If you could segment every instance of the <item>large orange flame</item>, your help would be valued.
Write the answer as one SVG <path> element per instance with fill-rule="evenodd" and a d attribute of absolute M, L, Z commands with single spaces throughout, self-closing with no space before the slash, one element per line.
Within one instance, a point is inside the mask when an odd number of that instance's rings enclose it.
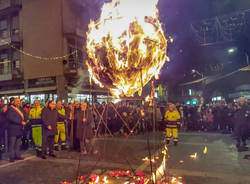
<path fill-rule="evenodd" d="M 99 21 L 91 21 L 89 25 L 89 30 L 87 34 L 87 51 L 89 58 L 86 63 L 92 80 L 101 87 L 105 87 L 109 89 L 112 94 L 117 97 L 124 96 L 133 96 L 135 92 L 141 93 L 143 87 L 151 80 L 153 76 L 157 77 L 162 67 L 167 59 L 167 42 L 158 15 L 158 10 L 157 8 L 158 0 L 114 0 L 110 3 L 105 3 L 102 9 L 101 15 Z"/>

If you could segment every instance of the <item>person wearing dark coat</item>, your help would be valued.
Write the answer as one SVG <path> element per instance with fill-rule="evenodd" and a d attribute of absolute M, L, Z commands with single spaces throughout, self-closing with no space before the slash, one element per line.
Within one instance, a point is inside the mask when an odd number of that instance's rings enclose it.
<path fill-rule="evenodd" d="M 57 123 L 58 113 L 56 109 L 55 108 L 55 102 L 53 101 L 49 101 L 48 103 L 48 107 L 44 108 L 41 115 L 42 123 L 43 131 L 42 129 L 43 134 L 42 145 L 42 152 L 41 157 L 42 159 L 46 159 L 47 146 L 49 149 L 49 156 L 54 157 L 56 157 L 53 150 L 54 150 L 54 138 L 57 133 Z"/>
<path fill-rule="evenodd" d="M 76 117 L 79 110 L 80 112 L 80 103 L 77 101 L 75 101 L 74 104 L 74 106 L 72 110 L 72 115 L 71 120 L 72 122 L 70 128 L 71 126 L 70 131 L 71 129 L 70 134 L 70 144 L 71 150 L 80 151 L 80 143 L 78 139 L 77 138 L 77 132 L 78 128 L 77 125 L 77 121 Z"/>
<path fill-rule="evenodd" d="M 6 142 L 5 139 L 5 132 L 7 128 L 8 123 L 6 122 L 8 122 L 6 117 L 7 115 L 8 106 L 7 105 L 3 105 L 0 109 L 0 161 L 2 158 L 2 153 L 4 152 L 6 147 L 5 142 Z"/>
<path fill-rule="evenodd" d="M 244 98 L 240 98 L 239 102 L 239 106 L 238 109 L 235 113 L 235 121 L 236 119 L 235 126 L 235 133 L 237 138 L 237 142 L 236 146 L 238 149 L 239 150 L 242 148 L 241 145 L 242 142 L 243 149 L 247 145 L 246 142 L 248 134 L 248 130 L 249 126 L 248 121 L 249 116 L 250 116 L 248 107 L 246 103 L 245 102 Z"/>
<path fill-rule="evenodd" d="M 80 112 L 79 110 L 76 115 L 77 125 L 77 138 L 80 142 L 81 153 L 85 155 L 89 153 L 92 154 L 90 153 L 96 154 L 96 150 L 94 148 L 94 137 L 93 130 L 94 124 L 92 111 L 87 107 L 87 102 L 86 104 L 85 102 L 81 104 Z"/>
<path fill-rule="evenodd" d="M 19 98 L 15 98 L 12 106 L 11 104 L 7 112 L 7 116 L 6 116 L 9 123 L 8 126 L 9 147 L 9 152 L 10 152 L 9 156 L 10 162 L 14 162 L 16 160 L 23 160 L 20 153 L 21 139 L 24 134 L 24 128 L 26 125 L 27 116 L 26 118 L 22 108 L 21 107 L 21 101 Z"/>

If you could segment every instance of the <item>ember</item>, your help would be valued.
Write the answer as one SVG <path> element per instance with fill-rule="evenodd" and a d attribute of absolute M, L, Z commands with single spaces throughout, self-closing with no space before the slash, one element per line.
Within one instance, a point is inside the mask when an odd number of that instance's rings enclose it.
<path fill-rule="evenodd" d="M 196 153 L 192 155 L 190 155 L 190 157 L 191 159 L 196 160 L 197 158 L 197 153 Z"/>
<path fill-rule="evenodd" d="M 203 151 L 203 154 L 207 154 L 207 147 L 205 147 Z"/>

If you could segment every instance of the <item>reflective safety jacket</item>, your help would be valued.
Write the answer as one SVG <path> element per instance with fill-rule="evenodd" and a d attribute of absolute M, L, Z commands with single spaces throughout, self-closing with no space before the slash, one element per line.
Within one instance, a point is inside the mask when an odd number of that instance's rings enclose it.
<path fill-rule="evenodd" d="M 58 115 L 57 118 L 57 122 L 64 122 L 66 118 L 66 113 L 64 108 L 59 109 L 57 108 Z"/>
<path fill-rule="evenodd" d="M 29 113 L 29 119 L 32 125 L 38 125 L 42 124 L 41 117 L 41 115 L 43 108 L 40 106 L 32 108 L 31 109 Z"/>
<path fill-rule="evenodd" d="M 176 110 L 172 111 L 172 112 L 168 110 L 168 112 L 167 110 L 164 116 L 165 120 L 167 124 L 167 128 L 177 128 L 178 122 L 180 119 L 180 115 L 178 111 Z"/>

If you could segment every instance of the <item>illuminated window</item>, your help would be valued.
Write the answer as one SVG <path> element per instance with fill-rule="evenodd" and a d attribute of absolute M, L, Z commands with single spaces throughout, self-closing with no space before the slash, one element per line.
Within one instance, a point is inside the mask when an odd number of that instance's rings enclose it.
<path fill-rule="evenodd" d="M 215 102 L 217 98 L 215 96 L 214 98 L 213 96 L 212 101 Z"/>
<path fill-rule="evenodd" d="M 192 96 L 192 89 L 189 89 L 189 96 Z"/>
<path fill-rule="evenodd" d="M 155 98 L 158 98 L 158 92 L 155 92 L 154 95 Z"/>
<path fill-rule="evenodd" d="M 220 97 L 219 95 L 216 99 L 217 101 L 221 101 L 222 99 L 221 95 Z"/>

